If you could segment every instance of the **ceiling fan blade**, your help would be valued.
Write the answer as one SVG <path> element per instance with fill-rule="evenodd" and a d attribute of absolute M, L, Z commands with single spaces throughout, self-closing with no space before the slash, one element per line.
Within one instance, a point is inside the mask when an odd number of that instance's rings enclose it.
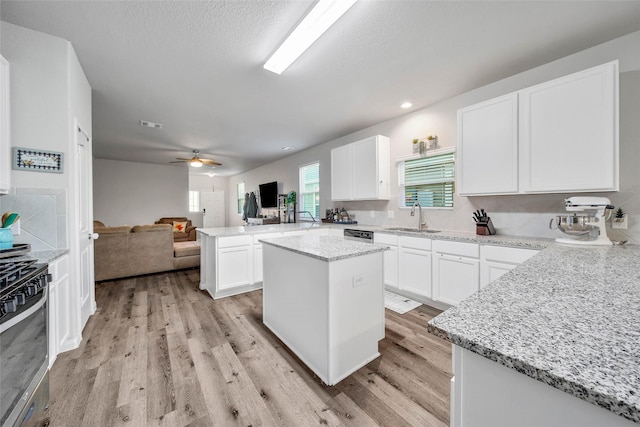
<path fill-rule="evenodd" d="M 194 159 L 190 158 L 176 158 L 176 160 L 185 161 L 190 161 Z"/>
<path fill-rule="evenodd" d="M 181 160 L 171 161 L 168 163 L 183 163 L 189 161 L 190 161 L 190 159 L 188 160 Z"/>
<path fill-rule="evenodd" d="M 210 159 L 199 159 L 203 164 L 212 165 L 221 165 L 221 163 L 215 161 Z"/>

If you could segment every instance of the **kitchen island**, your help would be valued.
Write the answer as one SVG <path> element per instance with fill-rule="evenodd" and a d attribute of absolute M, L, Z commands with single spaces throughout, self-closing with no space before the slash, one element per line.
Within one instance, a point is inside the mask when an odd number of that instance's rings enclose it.
<path fill-rule="evenodd" d="M 263 323 L 280 339 L 327 385 L 333 385 L 379 356 L 378 341 L 384 338 L 384 291 L 382 263 L 382 253 L 388 248 L 384 246 L 351 241 L 336 237 L 305 235 L 260 240 L 263 245 Z"/>
<path fill-rule="evenodd" d="M 498 426 L 630 426 L 640 422 L 640 246 L 582 247 L 553 244 L 531 259 L 431 321 L 428 330 L 449 339 L 454 344 L 451 426 L 487 425 Z"/>

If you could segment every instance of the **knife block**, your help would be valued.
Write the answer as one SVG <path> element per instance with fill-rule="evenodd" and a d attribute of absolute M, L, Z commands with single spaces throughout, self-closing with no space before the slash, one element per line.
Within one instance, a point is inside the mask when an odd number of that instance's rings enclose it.
<path fill-rule="evenodd" d="M 490 217 L 488 217 L 486 222 L 480 222 L 476 223 L 476 234 L 479 235 L 495 235 L 496 231 L 494 227 Z"/>

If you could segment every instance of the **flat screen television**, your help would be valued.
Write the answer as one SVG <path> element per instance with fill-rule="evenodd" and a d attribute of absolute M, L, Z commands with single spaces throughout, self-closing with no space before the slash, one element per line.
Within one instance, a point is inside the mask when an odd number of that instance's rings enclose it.
<path fill-rule="evenodd" d="M 263 184 L 259 184 L 260 202 L 262 208 L 274 208 L 278 207 L 278 194 L 277 181 Z"/>

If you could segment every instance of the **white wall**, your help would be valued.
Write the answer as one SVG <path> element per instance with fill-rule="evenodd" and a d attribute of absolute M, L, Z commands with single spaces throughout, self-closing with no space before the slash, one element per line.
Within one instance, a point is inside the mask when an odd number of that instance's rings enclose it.
<path fill-rule="evenodd" d="M 412 154 L 412 139 L 434 134 L 438 135 L 440 147 L 456 146 L 456 114 L 459 108 L 617 59 L 620 61 L 620 103 L 621 191 L 617 193 L 603 193 L 617 206 L 621 206 L 629 213 L 630 229 L 622 233 L 616 232 L 612 237 L 640 243 L 640 169 L 637 165 L 640 143 L 640 51 L 640 31 L 460 95 L 414 112 L 373 126 L 298 153 L 256 169 L 229 178 L 229 225 L 241 225 L 243 220 L 235 212 L 235 189 L 238 182 L 246 182 L 247 192 L 255 189 L 259 183 L 276 180 L 283 184 L 281 190 L 298 190 L 298 167 L 315 160 L 320 160 L 321 212 L 328 208 L 345 206 L 361 224 L 387 225 L 414 225 L 415 217 L 410 217 L 408 209 L 398 207 L 397 171 L 394 159 Z M 453 210 L 430 209 L 425 212 L 429 228 L 453 230 L 474 231 L 472 212 L 481 207 L 490 213 L 499 233 L 528 236 L 555 237 L 557 232 L 548 229 L 549 220 L 555 215 L 565 212 L 561 202 L 568 194 L 477 197 L 455 197 Z M 383 201 L 334 203 L 330 199 L 330 150 L 335 147 L 376 134 L 382 134 L 391 138 L 392 175 L 392 197 L 390 201 Z"/>
<path fill-rule="evenodd" d="M 11 147 L 37 148 L 62 152 L 69 157 L 68 120 L 68 57 L 70 45 L 68 41 L 7 23 L 1 22 L 1 43 L 3 56 L 10 62 L 11 72 L 10 88 L 11 104 Z M 42 173 L 29 171 L 11 170 L 11 187 L 50 188 L 67 188 L 67 174 Z"/>
<path fill-rule="evenodd" d="M 94 219 L 101 221 L 109 226 L 152 224 L 161 217 L 188 216 L 188 169 L 184 167 L 99 159 L 94 159 L 93 166 L 93 177 Z"/>

